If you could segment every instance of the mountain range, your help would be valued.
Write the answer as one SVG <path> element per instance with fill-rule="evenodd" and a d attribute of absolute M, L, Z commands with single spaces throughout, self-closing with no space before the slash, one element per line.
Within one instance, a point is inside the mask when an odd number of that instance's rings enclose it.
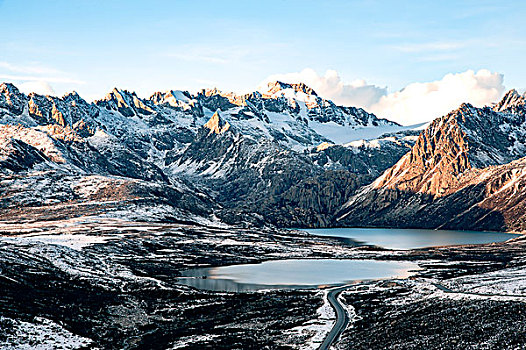
<path fill-rule="evenodd" d="M 321 97 L 305 84 L 287 84 L 279 81 L 268 84 L 267 91 L 240 95 L 212 89 L 192 94 L 186 91 L 157 92 L 146 100 L 127 90 L 114 89 L 102 99 L 89 103 L 74 92 L 58 97 L 21 93 L 13 84 L 0 84 L 0 216 L 2 221 L 17 222 L 103 216 L 145 221 L 190 222 L 211 225 L 223 224 L 292 227 L 366 226 L 445 228 L 509 231 L 520 231 L 526 228 L 524 213 L 526 149 L 526 97 L 511 89 L 496 105 L 479 108 L 466 104 L 426 125 L 405 127 L 352 106 L 341 106 Z"/>

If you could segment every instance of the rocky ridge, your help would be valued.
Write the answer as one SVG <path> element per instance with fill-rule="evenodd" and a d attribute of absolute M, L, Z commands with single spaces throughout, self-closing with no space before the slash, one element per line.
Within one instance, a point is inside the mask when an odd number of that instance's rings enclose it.
<path fill-rule="evenodd" d="M 195 95 L 186 92 L 173 90 L 143 99 L 128 90 L 114 89 L 103 99 L 88 104 L 76 92 L 60 97 L 21 94 L 13 84 L 1 84 L 0 89 L 0 120 L 4 147 L 0 156 L 2 171 L 11 179 L 3 184 L 3 212 L 6 217 L 11 213 L 17 217 L 29 211 L 16 207 L 15 199 L 39 209 L 41 217 L 54 217 L 47 204 L 87 202 L 85 198 L 66 188 L 78 188 L 77 184 L 93 176 L 104 177 L 103 181 L 95 182 L 101 186 L 121 181 L 126 182 L 126 191 L 116 191 L 123 196 L 122 201 L 108 192 L 105 204 L 86 211 L 89 215 L 107 210 L 125 215 L 124 203 L 141 202 L 140 217 L 158 220 L 185 220 L 193 222 L 204 214 L 203 223 L 219 219 L 232 223 L 295 225 L 327 225 L 334 209 L 357 188 L 394 163 L 408 147 L 407 142 L 389 141 L 398 152 L 388 158 L 370 156 L 386 151 L 377 147 L 358 152 L 359 147 L 345 145 L 336 153 L 336 145 L 309 125 L 327 123 L 347 132 L 353 130 L 400 130 L 399 126 L 353 107 L 341 107 L 321 98 L 311 89 L 304 85 L 291 85 L 278 82 L 268 87 L 275 95 L 256 93 L 240 96 L 207 89 Z M 34 183 L 15 197 L 9 197 L 27 179 Z M 71 210 L 68 215 L 81 215 L 88 205 L 77 206 L 78 210 Z M 313 150 L 321 142 L 331 145 L 331 149 Z M 48 180 L 62 178 L 60 185 Z"/>
<path fill-rule="evenodd" d="M 196 94 L 173 90 L 143 99 L 132 92 L 115 89 L 101 100 L 88 104 L 76 92 L 59 97 L 21 94 L 11 83 L 0 85 L 1 170 L 10 180 L 2 183 L 3 215 L 21 215 L 37 208 L 41 215 L 52 217 L 51 204 L 74 203 L 80 209 L 70 210 L 68 215 L 82 215 L 84 207 L 90 214 L 108 212 L 130 215 L 125 203 L 141 203 L 136 211 L 143 218 L 197 222 L 221 221 L 232 224 L 294 226 L 368 225 L 502 229 L 522 230 L 520 215 L 496 200 L 489 200 L 498 186 L 490 179 L 512 177 L 507 166 L 522 167 L 521 162 L 511 163 L 526 155 L 526 110 L 523 97 L 512 89 L 493 107 L 476 108 L 468 104 L 434 121 L 423 131 L 400 130 L 399 126 L 356 108 L 336 106 L 305 85 L 276 82 L 268 85 L 268 91 L 242 95 L 226 94 L 216 90 L 204 90 Z M 91 201 L 63 188 L 78 188 L 77 184 L 94 176 L 102 177 L 101 187 L 124 180 L 127 190 L 108 193 L 103 205 L 77 205 Z M 360 135 L 390 131 L 378 137 L 338 144 L 329 138 L 333 127 L 352 138 L 355 131 Z M 433 213 L 435 219 L 422 222 L 417 217 L 425 212 Z M 481 218 L 471 206 L 484 209 Z M 29 206 L 22 208 L 16 207 L 16 199 Z M 49 179 L 64 179 L 59 184 Z M 470 215 L 457 218 L 463 211 Z"/>

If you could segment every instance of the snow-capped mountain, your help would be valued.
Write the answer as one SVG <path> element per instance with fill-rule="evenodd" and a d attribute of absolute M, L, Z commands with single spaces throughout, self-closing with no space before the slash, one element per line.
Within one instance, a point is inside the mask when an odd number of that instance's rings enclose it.
<path fill-rule="evenodd" d="M 253 134 L 270 137 L 291 148 L 298 149 L 318 145 L 323 142 L 338 143 L 344 143 L 356 140 L 375 138 L 387 132 L 394 132 L 407 129 L 393 122 L 379 118 L 359 108 L 338 106 L 331 101 L 319 97 L 315 91 L 303 84 L 288 84 L 279 82 L 269 83 L 267 92 L 258 92 L 240 96 L 232 94 L 224 94 L 216 90 L 205 91 L 204 95 L 219 99 L 221 97 L 227 98 L 232 105 L 227 108 L 225 106 L 204 104 L 208 107 L 217 107 L 226 112 L 225 118 L 245 134 Z"/>
<path fill-rule="evenodd" d="M 410 130 L 354 107 L 342 107 L 322 98 L 306 85 L 276 82 L 268 85 L 268 91 L 240 95 L 205 89 L 196 94 L 175 90 L 156 93 L 146 100 L 129 91 L 115 89 L 102 99 L 89 104 L 74 92 L 61 97 L 22 94 L 11 84 L 0 84 L 0 172 L 5 175 L 0 187 L 2 216 L 18 220 L 24 217 L 50 218 L 85 215 L 133 216 L 138 219 L 211 223 L 220 221 L 234 224 L 294 226 L 366 225 L 505 229 L 521 227 L 513 208 L 501 204 L 498 193 L 506 193 L 508 180 L 515 177 L 524 162 L 516 160 L 526 155 L 526 116 L 525 97 L 512 90 L 497 104 L 491 107 L 477 108 L 467 104 L 429 124 L 425 130 Z M 432 212 L 433 220 L 418 218 L 422 212 Z M 486 210 L 504 213 L 501 222 Z M 519 181 L 515 193 L 523 193 Z"/>
<path fill-rule="evenodd" d="M 389 158 L 370 156 L 381 148 L 375 147 L 358 152 L 361 147 L 352 145 L 336 146 L 324 129 L 338 130 L 349 142 L 362 132 L 366 136 L 404 128 L 354 107 L 341 107 L 319 97 L 313 90 L 302 84 L 292 85 L 277 82 L 270 85 L 267 94 L 257 92 L 245 95 L 225 94 L 217 90 L 204 90 L 195 95 L 177 90 L 154 94 L 146 100 L 129 91 L 115 89 L 102 99 L 89 104 L 75 92 L 59 97 L 23 94 L 12 84 L 0 84 L 0 120 L 3 130 L 2 138 L 1 171 L 12 179 L 4 183 L 4 193 L 12 192 L 13 188 L 25 188 L 17 196 L 4 199 L 4 209 L 8 211 L 14 208 L 16 202 L 37 204 L 85 201 L 83 208 L 99 206 L 89 202 L 96 199 L 107 208 L 116 202 L 114 212 L 123 212 L 124 203 L 143 203 L 145 207 L 134 211 L 156 219 L 193 220 L 198 216 L 208 216 L 203 220 L 215 220 L 214 213 L 220 213 L 226 221 L 241 222 L 248 213 L 260 213 L 249 217 L 260 223 L 268 222 L 265 216 L 272 215 L 271 223 L 284 216 L 281 225 L 288 225 L 291 220 L 300 225 L 326 225 L 333 210 L 360 185 L 373 180 L 374 176 L 395 162 L 408 145 L 387 141 L 400 151 L 390 154 Z M 311 196 L 316 203 L 325 202 L 315 210 L 319 215 L 306 219 L 297 214 L 295 219 L 289 214 L 302 199 L 292 193 L 305 193 L 296 187 L 304 186 L 305 181 L 321 182 Z M 92 197 L 76 191 L 86 183 L 90 183 Z M 331 193 L 324 189 L 332 182 L 339 184 Z M 283 196 L 288 196 L 288 204 L 280 204 Z M 114 192 L 103 190 L 113 187 L 120 188 Z M 311 203 L 305 200 L 302 205 L 305 209 Z M 383 153 L 393 147 L 381 147 Z"/>
<path fill-rule="evenodd" d="M 157 92 L 148 99 L 139 98 L 133 91 L 115 89 L 102 99 L 89 104 L 74 92 L 66 95 L 61 98 L 34 94 L 27 96 L 19 92 L 17 88 L 10 84 L 1 84 L 0 89 L 0 107 L 9 113 L 2 113 L 2 123 L 20 123 L 25 126 L 47 125 L 52 124 L 71 128 L 81 136 L 93 135 L 97 127 L 118 137 L 128 133 L 152 132 L 152 130 L 168 129 L 172 130 L 183 129 L 195 132 L 218 110 L 222 112 L 222 117 L 244 134 L 256 138 L 265 137 L 293 149 L 302 149 L 318 145 L 323 142 L 338 143 L 350 142 L 355 140 L 375 138 L 386 132 L 395 132 L 405 129 L 399 125 L 377 117 L 358 108 L 337 106 L 332 101 L 320 98 L 313 90 L 302 84 L 287 84 L 277 82 L 269 84 L 268 95 L 259 92 L 243 95 L 221 92 L 215 89 L 202 91 L 195 95 L 182 91 Z M 187 141 L 183 135 L 177 135 L 181 142 Z"/>
<path fill-rule="evenodd" d="M 496 112 L 508 112 L 506 113 L 515 112 L 520 112 L 524 107 L 526 103 L 526 92 L 521 96 L 514 88 L 506 93 L 506 95 L 502 98 L 500 102 L 496 104 L 493 108 Z"/>

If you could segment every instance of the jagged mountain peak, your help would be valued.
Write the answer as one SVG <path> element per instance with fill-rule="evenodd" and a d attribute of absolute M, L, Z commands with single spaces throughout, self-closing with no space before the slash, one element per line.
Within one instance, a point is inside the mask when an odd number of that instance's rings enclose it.
<path fill-rule="evenodd" d="M 142 99 L 138 97 L 135 91 L 130 91 L 126 89 L 120 89 L 116 87 L 115 87 L 101 100 L 96 101 L 94 102 L 103 101 L 110 101 L 112 100 L 117 101 L 124 105 L 125 104 L 127 104 L 136 100 L 142 100 Z"/>
<path fill-rule="evenodd" d="M 425 193 L 434 196 L 440 196 L 448 194 L 451 188 L 454 188 L 458 180 L 458 176 L 473 168 L 481 169 L 490 166 L 504 164 L 525 155 L 526 134 L 521 131 L 525 122 L 513 114 L 506 114 L 497 112 L 489 108 L 477 108 L 468 103 L 464 103 L 457 109 L 442 117 L 436 119 L 421 133 L 411 151 L 394 166 L 377 179 L 374 186 L 378 188 L 396 189 L 404 191 Z M 521 96 L 512 91 L 509 96 Z M 510 129 L 513 124 L 517 129 Z"/>
<path fill-rule="evenodd" d="M 83 99 L 76 91 L 72 91 L 63 95 L 64 96 L 60 99 L 66 102 L 71 103 L 73 106 L 78 105 L 88 105 L 88 102 Z"/>
<path fill-rule="evenodd" d="M 121 89 L 117 87 L 114 87 L 110 93 L 111 95 L 111 93 L 120 94 L 136 94 L 133 92 L 131 92 L 125 89 Z"/>
<path fill-rule="evenodd" d="M 81 119 L 88 124 L 93 132 L 99 127 L 119 135 L 129 133 L 131 129 L 141 134 L 149 127 L 157 128 L 155 132 L 177 133 L 182 143 L 187 143 L 191 134 L 195 134 L 213 113 L 219 109 L 223 118 L 240 133 L 254 137 L 263 137 L 295 149 L 301 149 L 329 141 L 333 143 L 342 143 L 361 138 L 373 138 L 386 132 L 396 131 L 400 126 L 395 123 L 381 119 L 360 109 L 352 107 L 341 107 L 316 95 L 313 90 L 304 84 L 288 84 L 277 82 L 280 87 L 286 89 L 273 95 L 258 92 L 242 95 L 234 93 L 224 93 L 217 89 L 203 90 L 196 94 L 178 90 L 154 93 L 150 98 L 143 99 L 134 92 L 116 87 L 103 98 L 89 103 L 73 92 L 62 97 L 16 94 L 17 89 L 12 85 L 3 85 L 4 94 L 0 94 L 0 107 L 11 112 L 1 120 L 12 123 L 22 121 L 24 125 L 44 125 L 48 123 L 73 126 Z M 26 106 L 30 115 L 23 120 L 13 115 L 21 116 Z"/>
<path fill-rule="evenodd" d="M 284 90 L 291 89 L 298 93 L 300 92 L 305 94 L 314 96 L 318 96 L 316 92 L 310 87 L 303 83 L 294 83 L 290 84 L 279 81 L 269 82 L 267 86 L 268 88 L 268 93 L 272 95 Z"/>
<path fill-rule="evenodd" d="M 119 112 L 126 117 L 130 117 L 141 114 L 146 115 L 152 114 L 155 111 L 147 105 L 144 100 L 138 97 L 134 91 L 122 90 L 115 87 L 111 92 L 106 95 L 103 99 L 95 101 L 96 105 L 103 107 L 109 110 L 114 110 Z"/>
<path fill-rule="evenodd" d="M 163 92 L 156 92 L 150 96 L 148 100 L 152 102 L 156 105 L 167 105 L 176 108 L 183 108 L 183 110 L 187 110 L 193 108 L 197 103 L 197 101 L 188 91 L 178 90 L 171 90 Z"/>
<path fill-rule="evenodd" d="M 134 91 L 130 91 L 126 89 L 120 89 L 116 87 L 114 87 L 111 92 L 106 95 L 106 99 L 107 98 L 111 96 L 115 96 L 117 98 L 125 98 L 129 97 L 130 98 L 137 97 L 137 95 Z"/>
<path fill-rule="evenodd" d="M 217 98 L 222 99 L 226 101 L 234 106 L 242 106 L 246 105 L 245 100 L 250 95 L 240 95 L 233 92 L 224 92 L 216 88 L 211 89 L 203 89 L 200 94 L 208 98 L 217 99 Z"/>
<path fill-rule="evenodd" d="M 2 82 L 0 85 L 0 92 L 5 93 L 20 94 L 20 92 L 19 90 L 14 84 L 6 82 Z"/>
<path fill-rule="evenodd" d="M 0 86 L 0 107 L 3 107 L 16 114 L 21 114 L 23 110 L 25 103 L 25 95 L 20 92 L 16 86 L 10 83 L 2 83 Z"/>
<path fill-rule="evenodd" d="M 66 93 L 63 95 L 63 99 L 66 98 L 77 99 L 81 99 L 80 95 L 74 90 L 73 91 Z"/>
<path fill-rule="evenodd" d="M 510 89 L 504 96 L 492 109 L 498 112 L 502 112 L 510 108 L 519 107 L 526 105 L 526 92 L 524 95 L 520 95 L 515 89 Z"/>
<path fill-rule="evenodd" d="M 222 134 L 226 132 L 226 131 L 230 129 L 230 124 L 220 116 L 220 114 L 219 110 L 217 110 L 208 121 L 208 122 L 204 124 L 204 127 L 210 129 L 209 135 L 213 133 L 217 134 Z"/>

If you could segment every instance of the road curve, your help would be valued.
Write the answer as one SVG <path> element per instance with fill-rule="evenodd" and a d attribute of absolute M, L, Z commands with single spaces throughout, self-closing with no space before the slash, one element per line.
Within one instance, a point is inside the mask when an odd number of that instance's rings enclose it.
<path fill-rule="evenodd" d="M 333 327 L 319 347 L 320 350 L 329 350 L 332 345 L 338 338 L 346 328 L 349 322 L 349 316 L 342 304 L 338 301 L 338 297 L 342 291 L 350 287 L 349 285 L 330 289 L 327 295 L 327 298 L 331 306 L 336 311 L 336 321 Z M 446 293 L 455 293 L 472 295 L 483 296 L 491 296 L 514 297 L 526 297 L 526 296 L 522 295 L 489 294 L 469 292 L 456 292 L 438 283 L 433 283 L 434 286 Z"/>
<path fill-rule="evenodd" d="M 336 288 L 330 290 L 327 295 L 327 298 L 331 306 L 336 312 L 336 321 L 333 327 L 326 337 L 318 349 L 322 350 L 328 350 L 346 328 L 349 322 L 349 316 L 346 311 L 342 304 L 338 301 L 338 297 L 343 290 L 349 288 L 349 286 L 344 286 Z"/>

